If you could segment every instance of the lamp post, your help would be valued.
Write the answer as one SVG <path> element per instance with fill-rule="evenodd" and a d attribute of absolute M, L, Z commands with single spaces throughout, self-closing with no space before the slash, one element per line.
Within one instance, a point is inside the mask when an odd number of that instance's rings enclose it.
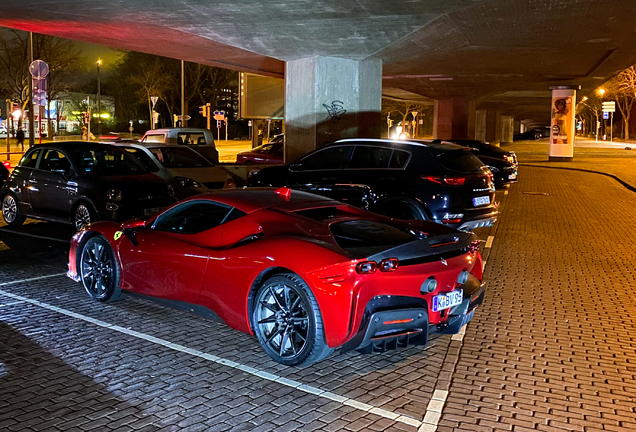
<path fill-rule="evenodd" d="M 98 59 L 96 63 L 97 65 L 97 91 L 98 113 L 98 134 L 100 137 L 102 133 L 101 116 L 101 100 L 100 77 L 100 67 L 102 63 L 102 59 Z"/>
<path fill-rule="evenodd" d="M 606 92 L 606 90 L 602 88 L 599 88 L 597 91 L 598 95 L 600 96 L 601 102 L 603 97 Z M 606 124 L 604 116 L 603 118 L 603 140 L 605 140 L 606 130 Z M 598 127 L 599 125 L 597 123 L 597 131 L 598 131 Z M 597 134 L 597 142 L 598 140 L 598 133 Z"/>

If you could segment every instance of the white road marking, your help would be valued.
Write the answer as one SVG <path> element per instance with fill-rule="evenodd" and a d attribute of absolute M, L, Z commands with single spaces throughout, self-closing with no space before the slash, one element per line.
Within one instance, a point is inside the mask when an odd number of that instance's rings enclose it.
<path fill-rule="evenodd" d="M 65 243 L 69 243 L 69 240 L 58 239 L 56 238 L 27 233 L 10 230 L 8 229 L 0 228 L 0 231 L 8 233 L 26 236 L 42 239 L 48 240 Z"/>
<path fill-rule="evenodd" d="M 509 191 L 507 190 L 505 190 L 504 193 L 504 195 L 508 195 Z"/>
<path fill-rule="evenodd" d="M 485 248 L 491 248 L 494 240 L 494 236 L 488 236 L 486 243 Z"/>
<path fill-rule="evenodd" d="M 80 314 L 42 302 L 1 290 L 0 294 L 18 301 L 24 302 L 55 312 L 134 337 L 178 351 L 182 352 L 239 370 L 264 379 L 324 398 L 332 400 L 365 412 L 369 412 L 388 419 L 414 426 L 419 428 L 423 423 L 418 420 L 386 410 L 379 408 L 308 385 L 247 366 L 204 352 L 149 335 Z M 0 286 L 16 283 L 36 280 L 63 275 L 63 273 L 1 284 Z"/>
<path fill-rule="evenodd" d="M 65 273 L 56 273 L 58 274 L 54 274 L 43 276 L 31 278 L 8 282 L 0 283 L 0 286 L 4 286 L 13 284 L 17 284 L 25 282 L 29 282 L 44 279 L 61 276 L 65 276 L 67 274 Z"/>
<path fill-rule="evenodd" d="M 23 301 L 13 301 L 15 302 L 4 303 L 0 303 L 0 308 L 3 307 L 11 306 L 24 303 Z"/>

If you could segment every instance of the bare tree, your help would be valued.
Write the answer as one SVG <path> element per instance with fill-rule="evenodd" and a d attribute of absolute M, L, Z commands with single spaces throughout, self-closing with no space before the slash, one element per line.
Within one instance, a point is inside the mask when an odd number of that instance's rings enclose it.
<path fill-rule="evenodd" d="M 411 113 L 417 112 L 418 116 L 414 119 L 421 118 L 431 112 L 432 112 L 432 106 L 422 104 L 409 101 L 398 100 L 386 98 L 382 98 L 382 115 L 397 121 L 405 127 L 405 131 L 409 130 L 411 122 L 406 119 L 414 120 Z M 413 136 L 415 136 L 418 128 L 413 128 Z M 396 114 L 398 118 L 394 118 Z"/>
<path fill-rule="evenodd" d="M 596 127 L 599 124 L 602 113 L 602 102 L 595 91 L 588 96 L 586 96 L 578 103 L 576 108 L 577 112 L 581 118 L 585 119 L 586 118 L 590 119 L 590 124 L 593 123 L 594 125 L 595 134 L 598 134 Z"/>
<path fill-rule="evenodd" d="M 624 138 L 629 139 L 629 121 L 633 104 L 636 99 L 636 66 L 630 66 L 605 84 L 605 88 L 607 89 L 607 96 L 614 98 L 622 116 L 624 127 Z"/>

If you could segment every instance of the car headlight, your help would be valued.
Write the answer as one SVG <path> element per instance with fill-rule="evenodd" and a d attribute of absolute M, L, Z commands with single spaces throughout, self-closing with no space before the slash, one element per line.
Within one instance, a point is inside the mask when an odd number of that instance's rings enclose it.
<path fill-rule="evenodd" d="M 186 187 L 201 188 L 201 184 L 192 179 L 185 177 L 176 176 L 175 179 L 181 187 Z"/>
<path fill-rule="evenodd" d="M 111 189 L 107 191 L 106 195 L 109 200 L 116 201 L 121 201 L 122 199 L 122 191 L 115 189 Z"/>

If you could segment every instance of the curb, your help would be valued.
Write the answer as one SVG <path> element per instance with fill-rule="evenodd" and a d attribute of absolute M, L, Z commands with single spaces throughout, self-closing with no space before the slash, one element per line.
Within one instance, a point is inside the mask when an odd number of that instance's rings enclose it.
<path fill-rule="evenodd" d="M 579 168 L 557 167 L 552 167 L 540 165 L 519 163 L 520 166 L 535 167 L 549 169 L 557 169 L 564 170 L 577 171 L 597 174 L 606 176 L 612 178 L 618 182 L 627 189 L 631 191 L 636 193 L 636 187 L 628 183 L 617 176 L 612 174 L 591 170 Z"/>

